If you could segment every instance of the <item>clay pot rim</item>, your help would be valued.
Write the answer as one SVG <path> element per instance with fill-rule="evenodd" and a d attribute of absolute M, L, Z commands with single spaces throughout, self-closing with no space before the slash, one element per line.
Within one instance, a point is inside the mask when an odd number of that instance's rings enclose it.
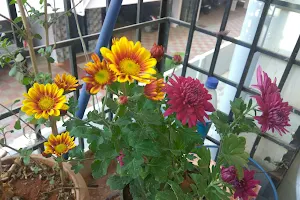
<path fill-rule="evenodd" d="M 89 194 L 89 192 L 86 184 L 83 178 L 80 173 L 75 174 L 71 169 L 71 165 L 69 163 L 65 162 L 64 161 L 63 166 L 65 172 L 72 181 L 74 183 L 74 187 L 78 188 L 80 189 L 75 189 L 75 199 L 78 200 L 88 200 L 90 199 Z M 32 154 L 30 157 L 30 158 L 47 165 L 50 167 L 53 167 L 56 163 L 54 159 L 52 158 L 46 158 L 44 157 L 40 154 Z M 10 156 L 2 158 L 2 163 L 7 162 L 11 162 L 19 156 Z"/>

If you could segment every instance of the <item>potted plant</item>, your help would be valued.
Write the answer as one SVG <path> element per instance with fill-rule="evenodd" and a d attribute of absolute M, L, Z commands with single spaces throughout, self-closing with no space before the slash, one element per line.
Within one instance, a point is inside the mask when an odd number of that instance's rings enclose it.
<path fill-rule="evenodd" d="M 90 149 L 94 154 L 94 160 L 91 166 L 93 178 L 98 178 L 107 174 L 107 169 L 111 162 L 117 160 L 118 164 L 115 173 L 109 177 L 107 184 L 114 190 L 123 190 L 125 199 L 226 199 L 235 198 L 246 199 L 257 195 L 258 181 L 254 179 L 254 171 L 248 170 L 247 165 L 249 154 L 245 151 L 246 139 L 238 134 L 242 132 L 250 132 L 263 133 L 269 130 L 287 133 L 285 127 L 289 125 L 289 115 L 291 108 L 280 96 L 279 90 L 274 82 L 259 67 L 257 73 L 258 84 L 254 86 L 261 92 L 253 97 L 258 105 L 254 105 L 252 99 L 246 104 L 240 97 L 230 103 L 233 114 L 232 120 L 222 112 L 216 111 L 210 116 L 205 112 L 213 112 L 215 109 L 209 101 L 211 97 L 200 81 L 187 77 L 178 77 L 173 75 L 164 79 L 155 69 L 155 65 L 163 54 L 160 47 L 155 45 L 151 51 L 153 55 L 138 42 L 129 41 L 126 37 L 114 40 L 110 49 L 104 47 L 100 49 L 103 59 L 102 61 L 96 54 L 92 55 L 93 62 L 87 63 L 85 70 L 88 75 L 82 79 L 86 82 L 87 91 L 92 95 L 96 94 L 101 90 L 106 89 L 106 94 L 102 101 L 102 109 L 90 111 L 84 121 L 68 113 L 70 119 L 64 124 L 72 136 L 86 138 Z M 196 125 L 197 121 L 204 122 L 206 117 L 211 119 L 221 137 L 220 146 L 217 162 L 212 164 L 209 150 L 203 144 L 203 139 L 196 131 Z M 114 117 L 110 120 L 104 109 L 108 106 Z M 177 54 L 174 62 L 181 60 Z M 80 168 L 80 162 L 72 167 Z M 259 130 L 255 122 L 261 126 Z"/>

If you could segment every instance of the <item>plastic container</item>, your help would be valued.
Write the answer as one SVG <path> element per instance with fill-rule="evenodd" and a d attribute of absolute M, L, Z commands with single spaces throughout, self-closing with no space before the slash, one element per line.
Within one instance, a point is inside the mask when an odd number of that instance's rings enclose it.
<path fill-rule="evenodd" d="M 208 77 L 208 78 L 205 84 L 205 87 L 208 91 L 210 95 L 211 93 L 212 98 L 210 101 L 215 109 L 216 111 L 217 107 L 217 96 L 216 89 L 218 85 L 219 82 L 217 78 L 213 77 Z M 207 119 L 205 119 L 206 124 L 204 125 L 203 123 L 199 122 L 197 124 L 197 129 L 199 134 L 204 138 L 205 138 L 211 125 L 211 120 Z M 209 115 L 212 113 L 210 112 L 205 112 Z"/>

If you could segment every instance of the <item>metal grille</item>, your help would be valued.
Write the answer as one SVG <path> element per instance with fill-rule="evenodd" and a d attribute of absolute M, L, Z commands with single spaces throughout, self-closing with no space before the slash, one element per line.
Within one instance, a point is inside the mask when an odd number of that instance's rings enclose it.
<path fill-rule="evenodd" d="M 199 8 L 200 0 L 195 0 L 195 5 L 192 6 L 193 11 L 191 23 L 186 22 L 169 17 L 170 15 L 172 4 L 172 0 L 161 0 L 160 18 L 154 21 L 141 22 L 143 0 L 138 0 L 137 7 L 136 24 L 115 29 L 114 33 L 120 33 L 132 30 L 136 30 L 136 39 L 141 40 L 141 28 L 151 25 L 159 24 L 158 44 L 163 45 L 165 49 L 167 49 L 169 32 L 170 28 L 170 23 L 174 23 L 189 29 L 188 39 L 186 44 L 185 53 L 182 70 L 182 76 L 185 76 L 188 68 L 192 69 L 206 75 L 215 77 L 220 81 L 237 89 L 235 97 L 240 97 L 242 91 L 251 94 L 256 94 L 256 92 L 250 88 L 244 86 L 245 81 L 250 67 L 251 62 L 255 53 L 259 52 L 265 55 L 281 60 L 288 61 L 282 77 L 279 83 L 279 88 L 282 89 L 285 83 L 293 65 L 300 66 L 300 61 L 296 59 L 300 46 L 300 35 L 289 58 L 285 56 L 258 46 L 258 43 L 262 30 L 270 5 L 276 5 L 291 10 L 299 12 L 300 10 L 300 5 L 277 0 L 264 0 L 264 5 L 256 32 L 252 44 L 202 28 L 196 25 L 198 8 Z M 215 68 L 219 53 L 222 41 L 228 41 L 234 44 L 248 48 L 250 50 L 240 81 L 236 83 L 219 75 L 214 73 Z M 216 37 L 217 40 L 210 67 L 208 71 L 194 66 L 188 62 L 195 30 L 196 31 L 211 36 Z M 57 42 L 56 49 L 65 47 L 69 47 L 69 55 L 71 70 L 73 75 L 78 78 L 78 72 L 76 60 L 76 54 L 73 47 L 80 42 L 80 38 L 70 38 L 70 24 L 68 16 L 67 18 L 67 35 L 69 39 L 63 41 Z M 298 151 L 299 142 L 295 141 L 291 144 L 286 144 L 281 142 L 276 139 L 265 134 L 257 138 L 250 153 L 251 157 L 254 155 L 256 148 L 260 141 L 260 138 L 263 137 L 277 144 L 282 146 L 288 150 L 288 167 L 291 165 Z M 225 9 L 220 28 L 220 32 L 224 31 L 229 17 L 231 5 L 233 0 L 227 0 Z M 287 170 L 285 169 L 281 169 L 276 172 L 270 174 L 274 182 L 278 187 Z M 99 33 L 83 36 L 86 45 L 89 41 L 98 39 Z M 9 5 L 10 16 L 12 20 L 17 17 L 15 5 Z M 10 112 L 5 113 L 0 116 L 0 120 L 11 116 L 14 114 L 19 112 L 20 108 L 18 108 Z M 36 149 L 43 148 L 43 142 L 40 137 L 36 137 L 40 140 L 31 148 Z M 64 0 L 65 9 L 70 9 L 71 5 L 70 0 Z M 220 142 L 211 137 L 207 136 L 207 139 L 216 144 L 219 145 Z M 298 115 L 300 115 L 300 111 L 293 107 L 293 112 Z M 161 62 L 160 66 L 157 66 L 160 71 L 163 71 L 163 62 Z M 77 99 L 79 95 L 78 90 L 73 93 Z M 80 143 L 81 147 L 84 148 L 83 140 L 81 138 Z M 300 131 L 299 127 L 295 134 L 297 138 Z M 172 58 L 171 55 L 165 54 L 165 58 Z M 35 47 L 36 51 L 44 46 Z M 22 44 L 16 41 L 16 44 L 20 47 Z M 28 56 L 28 51 L 24 50 L 24 54 Z M 109 5 L 110 0 L 107 0 L 107 5 Z"/>

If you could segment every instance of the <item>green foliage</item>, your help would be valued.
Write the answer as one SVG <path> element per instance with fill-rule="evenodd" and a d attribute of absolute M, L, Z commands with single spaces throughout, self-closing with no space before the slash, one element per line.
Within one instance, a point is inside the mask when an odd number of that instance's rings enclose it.
<path fill-rule="evenodd" d="M 247 166 L 249 155 L 245 150 L 246 140 L 244 137 L 240 137 L 236 135 L 232 134 L 230 134 L 222 139 L 222 144 L 220 150 L 220 154 L 218 160 L 218 162 L 226 164 L 230 166 L 233 165 L 236 167 L 238 174 L 240 178 L 243 176 L 243 167 Z"/>
<path fill-rule="evenodd" d="M 15 123 L 14 127 L 16 130 L 20 130 L 21 128 L 21 124 L 20 120 L 17 120 Z"/>
<path fill-rule="evenodd" d="M 72 165 L 71 169 L 73 170 L 75 174 L 79 173 L 80 170 L 84 168 L 84 165 L 79 162 L 77 162 L 77 163 Z"/>
<path fill-rule="evenodd" d="M 109 185 L 111 190 L 121 190 L 128 184 L 129 184 L 132 179 L 132 178 L 128 176 L 124 176 L 114 175 L 112 176 L 110 176 L 107 181 L 106 184 Z"/>
<path fill-rule="evenodd" d="M 93 178 L 97 179 L 107 174 L 107 169 L 111 161 L 112 160 L 106 160 L 102 161 L 100 160 L 96 160 L 92 163 L 91 168 L 92 170 L 92 174 Z"/>
<path fill-rule="evenodd" d="M 25 165 L 29 165 L 30 161 L 30 155 L 32 154 L 33 150 L 29 149 L 20 149 L 20 156 L 22 160 Z"/>
<path fill-rule="evenodd" d="M 74 96 L 73 96 L 71 97 L 70 97 L 67 104 L 69 107 L 68 112 L 70 112 L 74 117 L 78 109 L 78 102 Z"/>

